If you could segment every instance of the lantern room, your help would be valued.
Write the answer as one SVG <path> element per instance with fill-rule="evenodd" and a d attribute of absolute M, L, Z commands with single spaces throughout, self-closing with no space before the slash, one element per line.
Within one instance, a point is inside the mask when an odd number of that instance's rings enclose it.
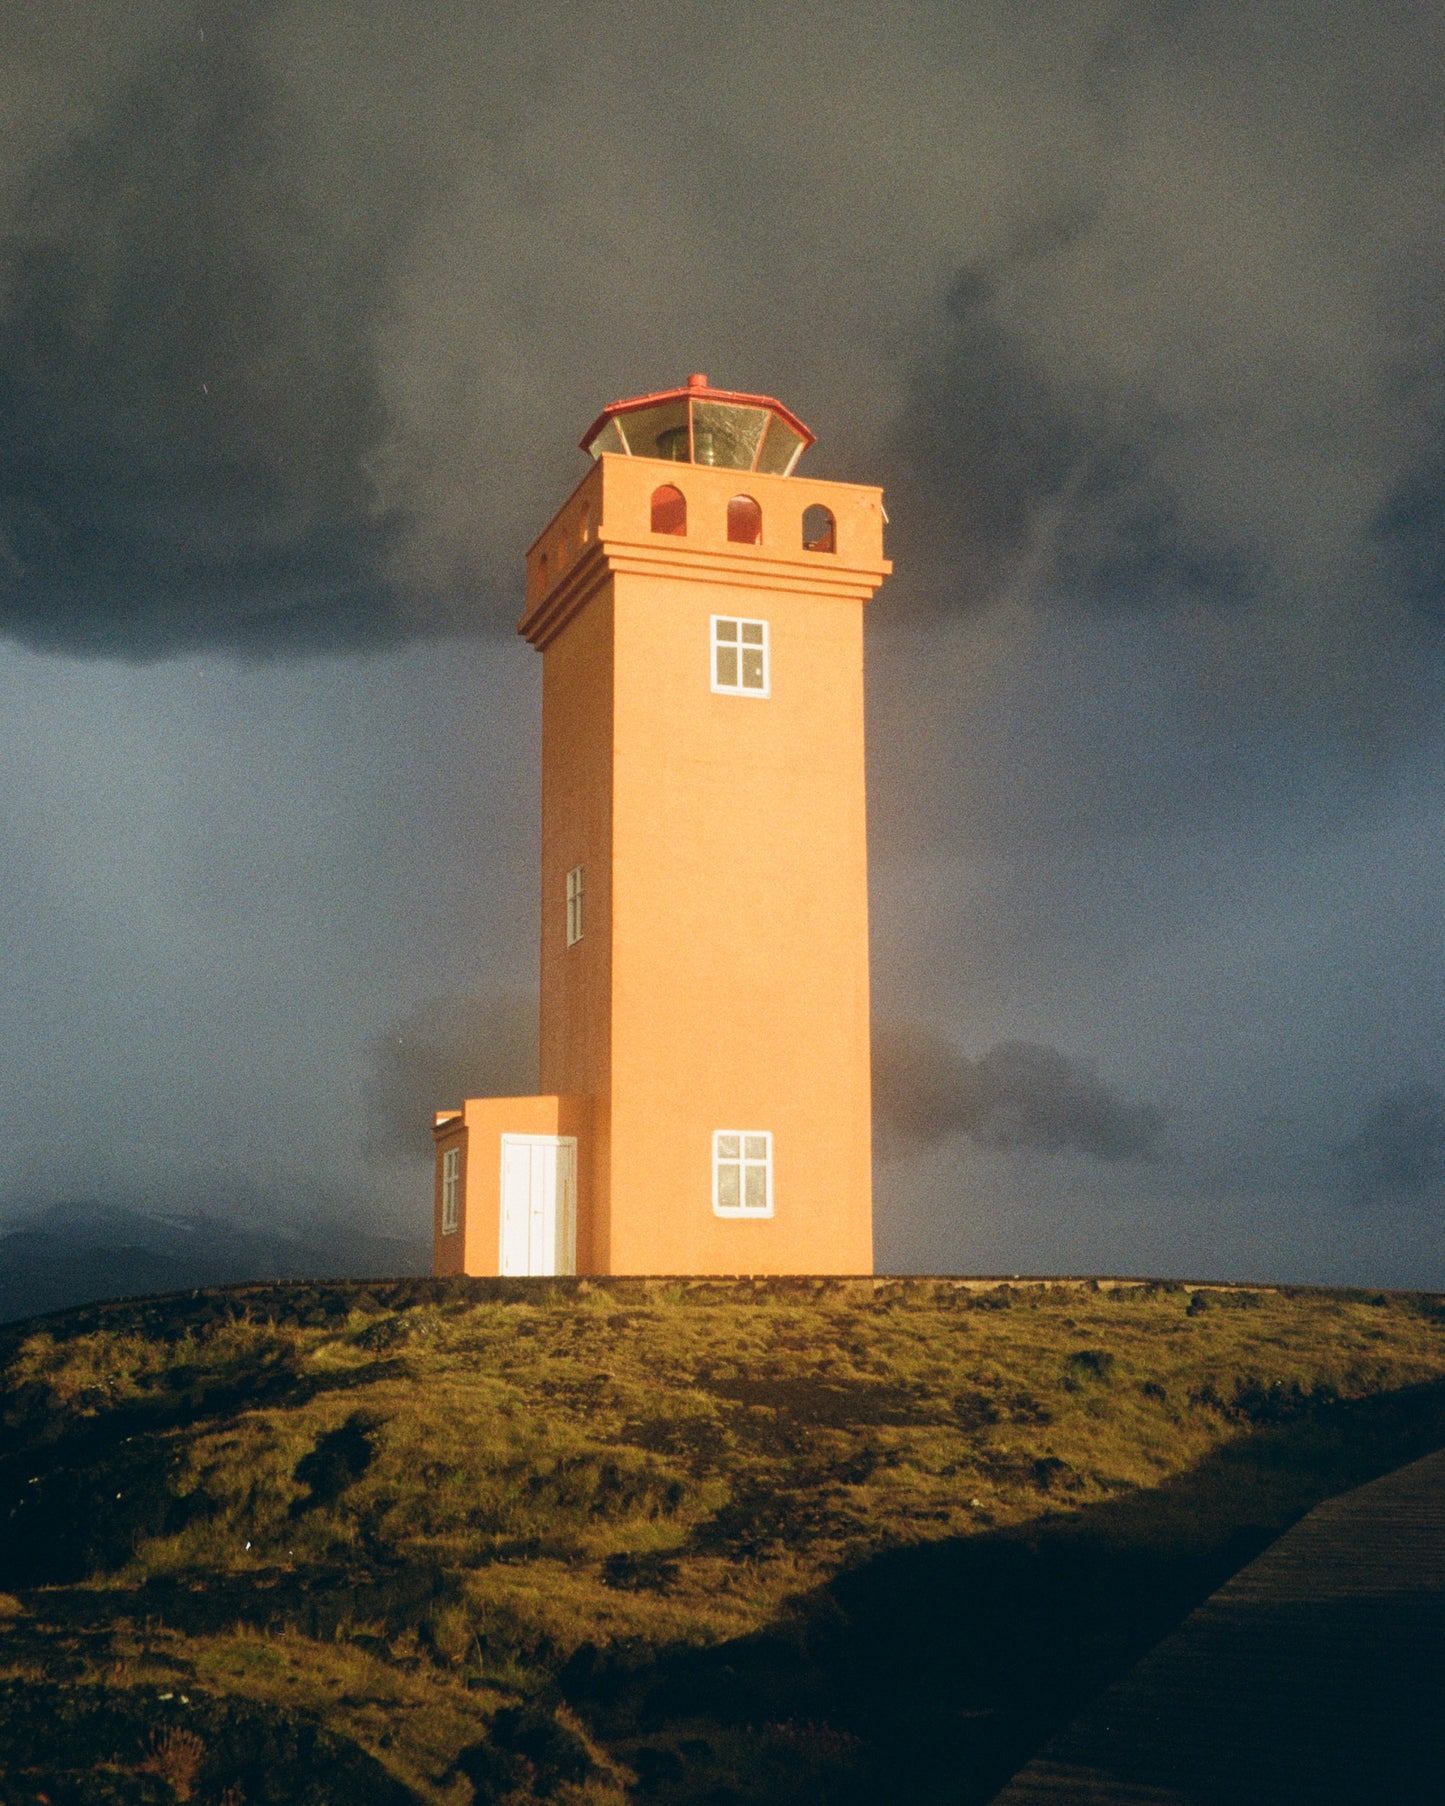
<path fill-rule="evenodd" d="M 580 442 L 595 460 L 605 453 L 785 476 L 790 475 L 803 451 L 814 442 L 814 436 L 793 413 L 773 398 L 710 388 L 705 375 L 692 374 L 684 387 L 617 402 L 603 411 Z"/>

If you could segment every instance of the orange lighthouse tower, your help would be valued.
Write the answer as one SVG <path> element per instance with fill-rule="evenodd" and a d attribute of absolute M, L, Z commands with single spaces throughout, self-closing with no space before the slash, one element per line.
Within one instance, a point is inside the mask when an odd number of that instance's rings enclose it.
<path fill-rule="evenodd" d="M 813 435 L 777 400 L 714 389 L 694 375 L 685 387 L 612 404 L 582 440 L 596 462 L 528 552 L 522 633 L 543 656 L 540 1097 L 473 1099 L 436 1115 L 435 1271 L 480 1274 L 716 1274 L 865 1273 L 872 1270 L 867 881 L 862 608 L 886 575 L 881 491 L 792 474 Z"/>

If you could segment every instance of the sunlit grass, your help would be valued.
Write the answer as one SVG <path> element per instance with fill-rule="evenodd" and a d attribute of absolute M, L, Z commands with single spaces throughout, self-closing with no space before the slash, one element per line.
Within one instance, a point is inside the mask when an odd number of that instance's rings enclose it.
<path fill-rule="evenodd" d="M 902 1552 L 1110 1550 L 1173 1562 L 1181 1606 L 1318 1500 L 1445 1439 L 1445 1314 L 1434 1299 L 1311 1293 L 1004 1287 L 989 1291 L 920 1283 L 413 1284 L 399 1288 L 238 1288 L 181 1300 L 80 1312 L 11 1336 L 0 1396 L 11 1441 L 0 1458 L 0 1503 L 13 1533 L 0 1555 L 2 1671 L 28 1684 L 192 1691 L 314 1721 L 377 1762 L 412 1797 L 451 1802 L 478 1798 L 700 1801 L 728 1786 L 738 1800 L 866 1798 L 879 1733 L 862 1708 L 822 1706 L 817 1688 L 854 1633 L 848 1587 Z M 728 1649 L 774 1676 L 761 1703 L 698 1708 L 684 1652 Z M 1155 1629 L 1143 1607 L 1136 1630 L 1051 1685 L 1064 1705 Z M 626 1701 L 637 1688 L 662 1688 L 641 1718 Z M 474 1755 L 501 1709 L 494 1755 Z M 927 1585 L 906 1606 L 927 1616 Z"/>

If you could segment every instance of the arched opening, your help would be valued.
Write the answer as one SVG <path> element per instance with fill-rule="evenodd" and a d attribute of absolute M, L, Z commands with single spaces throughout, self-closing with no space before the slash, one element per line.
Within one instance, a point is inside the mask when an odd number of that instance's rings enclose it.
<path fill-rule="evenodd" d="M 584 504 L 579 516 L 578 531 L 578 541 L 579 547 L 585 547 L 591 540 L 591 519 L 590 506 Z"/>
<path fill-rule="evenodd" d="M 815 504 L 806 509 L 803 515 L 802 533 L 803 549 L 815 552 L 835 553 L 836 549 L 836 529 L 834 517 L 826 507 Z"/>
<path fill-rule="evenodd" d="M 543 554 L 540 558 L 538 564 L 538 594 L 543 596 L 547 593 L 549 585 L 549 567 L 547 555 Z"/>
<path fill-rule="evenodd" d="M 677 535 L 686 535 L 686 502 L 682 492 L 672 485 L 663 485 L 653 492 L 651 500 L 651 530 L 655 533 Z"/>
<path fill-rule="evenodd" d="M 730 499 L 727 508 L 727 537 L 730 542 L 753 545 L 762 544 L 762 518 L 760 506 L 752 497 L 740 495 Z"/>

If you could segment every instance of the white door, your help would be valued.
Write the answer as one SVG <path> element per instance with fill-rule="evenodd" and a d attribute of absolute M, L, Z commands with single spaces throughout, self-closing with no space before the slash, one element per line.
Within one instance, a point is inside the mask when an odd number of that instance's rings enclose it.
<path fill-rule="evenodd" d="M 502 1139 L 500 1270 L 503 1275 L 520 1276 L 574 1275 L 576 1267 L 576 1138 L 503 1134 Z"/>

